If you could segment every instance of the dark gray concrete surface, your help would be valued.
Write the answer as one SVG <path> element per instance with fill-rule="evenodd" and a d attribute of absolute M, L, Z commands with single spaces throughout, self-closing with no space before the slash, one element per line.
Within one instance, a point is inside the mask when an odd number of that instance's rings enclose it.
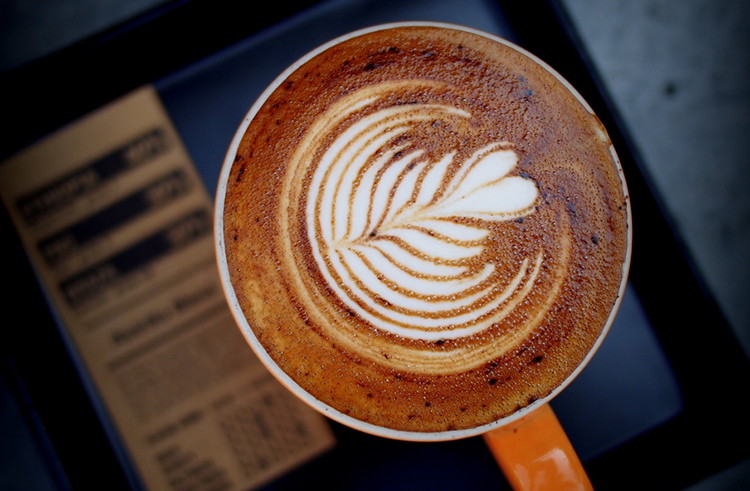
<path fill-rule="evenodd" d="M 747 133 L 750 128 L 750 2 L 741 0 L 563 0 L 565 5 L 635 141 L 664 202 L 699 270 L 747 354 L 750 350 L 750 192 L 750 142 Z M 693 491 L 750 490 L 750 461 L 746 461 L 689 488 Z M 633 232 L 637 240 L 637 223 Z"/>
<path fill-rule="evenodd" d="M 563 1 L 645 160 L 650 173 L 695 262 L 745 350 L 750 354 L 750 192 L 746 190 L 750 179 L 750 146 L 747 134 L 750 123 L 750 2 L 739 0 L 567 0 Z M 0 73 L 57 50 L 165 2 L 161 0 L 0 0 Z M 56 490 L 49 465 L 40 457 L 39 442 L 35 440 L 15 398 L 0 379 L 0 490 Z M 687 489 L 693 491 L 750 489 L 750 461 L 743 462 Z"/>

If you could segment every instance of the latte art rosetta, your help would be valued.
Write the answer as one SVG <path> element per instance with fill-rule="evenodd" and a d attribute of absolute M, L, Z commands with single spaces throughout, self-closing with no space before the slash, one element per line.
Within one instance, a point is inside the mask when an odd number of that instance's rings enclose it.
<path fill-rule="evenodd" d="M 469 157 L 458 161 L 455 149 L 432 159 L 408 138 L 411 131 L 426 125 L 450 124 L 468 126 L 473 115 L 450 105 L 414 103 L 388 106 L 369 112 L 387 94 L 405 88 L 436 86 L 433 82 L 416 80 L 370 86 L 348 95 L 320 116 L 295 154 L 296 177 L 314 168 L 307 187 L 305 222 L 312 255 L 327 285 L 352 314 L 369 324 L 369 328 L 402 339 L 429 342 L 426 350 L 396 342 L 361 342 L 361 322 L 348 327 L 328 322 L 329 335 L 355 347 L 357 352 L 397 366 L 409 367 L 418 363 L 434 372 L 447 372 L 478 365 L 515 347 L 537 325 L 533 320 L 494 335 L 491 343 L 477 343 L 434 351 L 434 344 L 479 335 L 506 317 L 528 295 L 541 268 L 544 252 L 540 249 L 517 265 L 502 265 L 513 274 L 498 274 L 498 257 L 484 257 L 492 223 L 521 219 L 533 213 L 540 193 L 531 178 L 513 174 L 518 159 L 512 144 L 502 141 L 486 144 L 472 152 Z M 303 194 L 299 180 L 290 184 L 298 189 L 290 194 Z M 455 364 L 457 351 L 461 354 L 464 365 Z M 367 114 L 359 119 L 351 117 L 361 111 Z"/>
<path fill-rule="evenodd" d="M 526 272 L 522 270 L 504 289 L 498 289 L 492 280 L 493 264 L 483 264 L 478 270 L 468 264 L 482 253 L 489 231 L 479 226 L 456 223 L 452 219 L 477 218 L 488 220 L 507 220 L 525 216 L 533 210 L 539 192 L 531 179 L 506 176 L 516 165 L 516 154 L 501 143 L 490 145 L 475 152 L 452 178 L 447 179 L 448 169 L 454 162 L 454 152 L 435 162 L 424 160 L 422 151 L 405 143 L 383 151 L 383 146 L 403 135 L 415 121 L 438 121 L 445 112 L 467 118 L 471 116 L 455 108 L 431 105 L 409 105 L 387 108 L 368 116 L 338 136 L 324 155 L 312 180 L 307 209 L 308 230 L 315 258 L 329 284 L 352 310 L 380 329 L 408 338 L 428 340 L 448 339 L 477 334 L 505 313 L 499 306 L 512 295 Z M 532 282 L 539 264 L 537 259 L 528 282 Z"/>

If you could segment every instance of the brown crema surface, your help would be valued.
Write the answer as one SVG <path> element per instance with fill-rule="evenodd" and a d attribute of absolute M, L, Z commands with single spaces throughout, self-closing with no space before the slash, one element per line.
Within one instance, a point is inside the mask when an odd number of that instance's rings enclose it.
<path fill-rule="evenodd" d="M 624 280 L 623 265 L 628 254 L 628 197 L 607 135 L 599 121 L 557 78 L 523 54 L 489 38 L 457 30 L 424 26 L 379 30 L 338 43 L 300 66 L 268 96 L 243 136 L 228 180 L 224 212 L 224 236 L 228 268 L 237 299 L 257 339 L 280 368 L 307 392 L 343 414 L 378 426 L 414 432 L 437 432 L 478 427 L 501 419 L 555 391 L 582 363 L 604 331 Z M 476 215 L 441 217 L 452 223 L 487 232 L 471 244 L 452 240 L 462 247 L 477 246 L 482 252 L 459 260 L 434 259 L 389 234 L 367 207 L 350 213 L 348 221 L 369 220 L 359 251 L 388 240 L 435 265 L 464 267 L 463 279 L 492 270 L 479 284 L 453 298 L 416 294 L 411 286 L 380 278 L 387 289 L 428 303 L 478 297 L 467 306 L 421 313 L 375 292 L 364 278 L 346 279 L 352 268 L 338 269 L 321 217 L 309 217 L 325 208 L 325 189 L 317 189 L 316 171 L 326 163 L 326 153 L 355 124 L 401 108 L 425 115 L 363 157 L 364 164 L 354 184 L 365 182 L 366 167 L 381 158 L 384 169 L 397 164 L 405 152 L 420 148 L 421 173 L 405 209 L 414 206 L 429 169 L 448 154 L 454 155 L 442 183 L 425 210 L 449 194 L 449 184 L 478 150 L 496 144 L 517 160 L 506 176 L 532 181 L 537 191 L 531 208 L 493 218 Z M 433 330 L 429 325 L 412 329 L 402 319 L 412 316 L 439 321 L 442 314 L 467 317 Z M 382 311 L 393 311 L 393 328 L 379 324 Z M 412 167 L 405 166 L 393 188 L 405 182 Z M 451 115 L 431 107 L 458 109 Z M 386 119 L 383 132 L 398 125 Z M 404 329 L 416 335 L 402 335 L 393 329 Z M 414 273 L 420 280 L 433 276 Z"/>

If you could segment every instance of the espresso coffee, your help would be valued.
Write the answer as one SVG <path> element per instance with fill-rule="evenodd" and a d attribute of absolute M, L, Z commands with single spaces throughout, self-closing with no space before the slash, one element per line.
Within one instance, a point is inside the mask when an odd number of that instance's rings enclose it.
<path fill-rule="evenodd" d="M 284 381 L 310 400 L 321 401 L 326 412 L 388 429 L 419 433 L 449 432 L 485 427 L 555 393 L 588 359 L 608 327 L 625 281 L 629 250 L 629 205 L 620 168 L 607 133 L 588 107 L 567 84 L 532 56 L 496 38 L 447 26 L 419 25 L 378 28 L 357 34 L 312 53 L 278 79 L 253 108 L 224 167 L 225 193 L 219 191 L 219 250 L 246 335 L 265 360 L 279 368 Z"/>

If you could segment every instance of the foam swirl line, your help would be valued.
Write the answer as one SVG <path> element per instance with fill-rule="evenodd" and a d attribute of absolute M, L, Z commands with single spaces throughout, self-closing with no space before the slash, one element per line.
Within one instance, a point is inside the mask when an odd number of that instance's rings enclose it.
<path fill-rule="evenodd" d="M 347 252 L 341 251 L 342 254 L 348 254 L 352 252 L 358 256 L 358 260 L 374 275 L 382 273 L 386 279 L 376 278 L 379 282 L 384 284 L 392 290 L 397 291 L 402 289 L 402 285 L 408 285 L 408 290 L 404 293 L 409 296 L 445 301 L 449 297 L 458 295 L 472 290 L 490 277 L 494 268 L 490 265 L 484 265 L 478 274 L 474 274 L 467 278 L 465 275 L 457 275 L 453 277 L 424 277 L 423 275 L 415 274 L 407 268 L 403 267 L 387 258 L 378 249 L 372 250 L 366 248 L 351 247 Z"/>
<path fill-rule="evenodd" d="M 468 297 L 462 302 L 458 300 L 437 305 L 433 302 L 424 302 L 419 310 L 395 310 L 381 305 L 373 299 L 386 291 L 383 289 L 373 292 L 348 275 L 344 277 L 358 286 L 334 287 L 339 295 L 356 295 L 363 303 L 348 305 L 358 314 L 382 329 L 386 322 L 389 333 L 407 338 L 435 341 L 459 338 L 476 334 L 486 329 L 491 325 L 501 320 L 512 310 L 512 305 L 503 305 L 511 299 L 519 300 L 527 295 L 538 273 L 542 258 L 540 254 L 532 266 L 527 259 L 518 273 L 502 291 L 491 286 L 475 295 Z M 389 297 L 388 302 L 396 299 Z"/>

